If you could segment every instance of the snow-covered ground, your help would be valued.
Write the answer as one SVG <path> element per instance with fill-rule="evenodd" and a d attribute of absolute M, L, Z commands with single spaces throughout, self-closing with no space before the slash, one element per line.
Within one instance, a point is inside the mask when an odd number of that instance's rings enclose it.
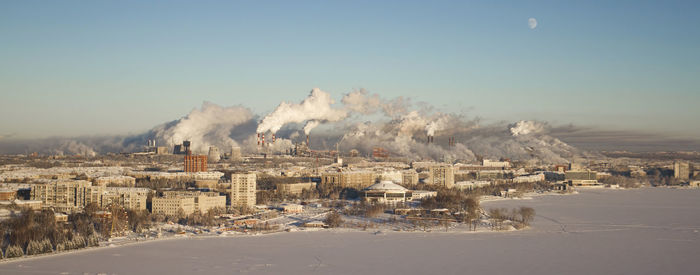
<path fill-rule="evenodd" d="M 114 247 L 91 249 L 58 255 L 10 261 L 0 264 L 0 274 L 192 274 L 230 274 L 234 273 L 269 274 L 500 274 L 696 274 L 700 268 L 700 190 L 655 188 L 612 190 L 603 189 L 583 190 L 577 195 L 536 196 L 532 199 L 490 201 L 482 204 L 483 208 L 529 206 L 534 207 L 538 214 L 530 229 L 510 232 L 442 233 L 438 230 L 429 233 L 377 231 L 330 230 L 287 232 L 255 236 L 211 237 L 185 238 L 146 242 Z"/>

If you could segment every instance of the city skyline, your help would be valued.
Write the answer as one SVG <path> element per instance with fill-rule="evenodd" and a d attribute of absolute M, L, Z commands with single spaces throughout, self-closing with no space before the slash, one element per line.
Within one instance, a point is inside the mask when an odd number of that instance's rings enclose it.
<path fill-rule="evenodd" d="M 357 89 L 366 89 L 385 98 L 405 97 L 454 113 L 460 113 L 489 122 L 531 120 L 603 130 L 627 131 L 671 138 L 697 139 L 700 128 L 692 126 L 700 113 L 693 105 L 700 100 L 698 73 L 700 56 L 695 50 L 700 44 L 696 2 L 648 3 L 630 2 L 570 4 L 551 2 L 493 4 L 442 2 L 438 5 L 409 2 L 386 2 L 367 5 L 340 3 L 272 3 L 256 6 L 246 3 L 210 2 L 206 5 L 183 2 L 171 3 L 86 3 L 4 2 L 0 21 L 0 34 L 5 38 L 0 55 L 0 88 L 7 97 L 1 103 L 0 114 L 11 119 L 0 121 L 0 136 L 19 138 L 42 138 L 55 136 L 116 135 L 136 134 L 184 116 L 206 100 L 223 106 L 244 105 L 261 117 L 273 110 L 280 101 L 299 102 L 311 88 L 320 87 L 336 100 Z"/>

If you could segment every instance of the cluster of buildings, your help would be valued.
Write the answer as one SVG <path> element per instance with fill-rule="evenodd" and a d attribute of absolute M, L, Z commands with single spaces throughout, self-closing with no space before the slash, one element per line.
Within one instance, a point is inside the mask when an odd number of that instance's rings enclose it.
<path fill-rule="evenodd" d="M 276 192 L 299 196 L 306 190 L 316 190 L 318 185 L 357 189 L 362 199 L 375 203 L 395 204 L 435 196 L 436 192 L 412 189 L 454 188 L 468 190 L 497 184 L 547 182 L 563 187 L 601 187 L 601 179 L 612 175 L 606 172 L 613 164 L 603 162 L 585 165 L 578 162 L 550 167 L 534 167 L 512 162 L 508 159 L 494 160 L 483 159 L 476 163 L 444 163 L 428 161 L 390 161 L 386 151 L 376 147 L 373 153 L 375 161 L 362 158 L 359 162 L 356 149 L 345 162 L 336 151 L 327 151 L 334 159 L 330 164 L 320 165 L 312 161 L 304 162 L 290 160 L 307 158 L 308 144 L 300 144 L 289 154 L 269 160 L 267 156 L 242 157 L 240 148 L 233 147 L 225 152 L 211 145 L 206 155 L 193 154 L 189 140 L 174 146 L 172 151 L 149 140 L 147 150 L 138 156 L 168 155 L 175 160 L 169 166 L 161 165 L 160 169 L 151 169 L 155 163 L 146 161 L 125 165 L 121 163 L 109 165 L 100 161 L 66 162 L 67 166 L 41 169 L 14 164 L 0 166 L 0 202 L 10 202 L 35 209 L 50 208 L 58 212 L 69 213 L 80 211 L 89 203 L 104 207 L 116 204 L 126 209 L 145 210 L 166 215 L 192 214 L 218 208 L 252 208 L 256 206 L 257 173 L 281 177 L 292 177 L 305 179 L 292 183 L 279 183 L 275 185 Z M 697 173 L 690 162 L 676 161 L 672 165 L 673 177 L 690 185 L 700 187 Z M 183 190 L 167 190 L 159 192 L 147 183 L 186 182 L 188 187 Z M 630 176 L 647 176 L 643 166 L 630 165 Z M 298 211 L 289 207 L 289 212 Z"/>
<path fill-rule="evenodd" d="M 124 176 L 98 177 L 91 181 L 74 179 L 40 179 L 34 180 L 29 183 L 2 183 L 0 190 L 0 202 L 12 203 L 37 209 L 51 209 L 56 212 L 67 213 L 73 213 L 82 211 L 86 205 L 93 204 L 105 208 L 116 205 L 133 210 L 149 210 L 154 213 L 161 213 L 166 215 L 191 214 L 199 211 L 204 213 L 214 208 L 244 207 L 254 207 L 256 203 L 256 175 L 251 172 L 241 174 L 232 174 L 232 181 L 215 180 L 216 185 L 194 190 L 164 191 L 159 195 L 154 189 L 142 187 L 134 187 L 134 177 Z M 207 180 L 213 172 L 208 172 L 201 175 L 202 180 Z M 195 174 L 188 179 L 200 178 Z M 222 192 L 208 190 L 221 189 Z"/>

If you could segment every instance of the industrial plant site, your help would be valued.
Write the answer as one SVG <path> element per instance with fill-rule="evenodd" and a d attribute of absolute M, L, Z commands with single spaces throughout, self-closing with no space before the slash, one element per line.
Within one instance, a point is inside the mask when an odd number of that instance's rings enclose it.
<path fill-rule="evenodd" d="M 700 274 L 700 107 L 700 1 L 474 1 L 345 1 L 129 0 L 75 1 L 0 0 L 0 274 L 122 275 L 127 274 L 537 274 Z"/>

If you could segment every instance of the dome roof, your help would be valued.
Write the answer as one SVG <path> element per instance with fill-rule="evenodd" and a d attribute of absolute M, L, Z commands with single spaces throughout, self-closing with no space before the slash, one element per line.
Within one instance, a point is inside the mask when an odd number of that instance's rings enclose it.
<path fill-rule="evenodd" d="M 373 190 L 392 191 L 405 191 L 409 190 L 405 188 L 390 181 L 382 181 L 378 183 L 376 183 L 366 188 L 365 190 Z"/>

